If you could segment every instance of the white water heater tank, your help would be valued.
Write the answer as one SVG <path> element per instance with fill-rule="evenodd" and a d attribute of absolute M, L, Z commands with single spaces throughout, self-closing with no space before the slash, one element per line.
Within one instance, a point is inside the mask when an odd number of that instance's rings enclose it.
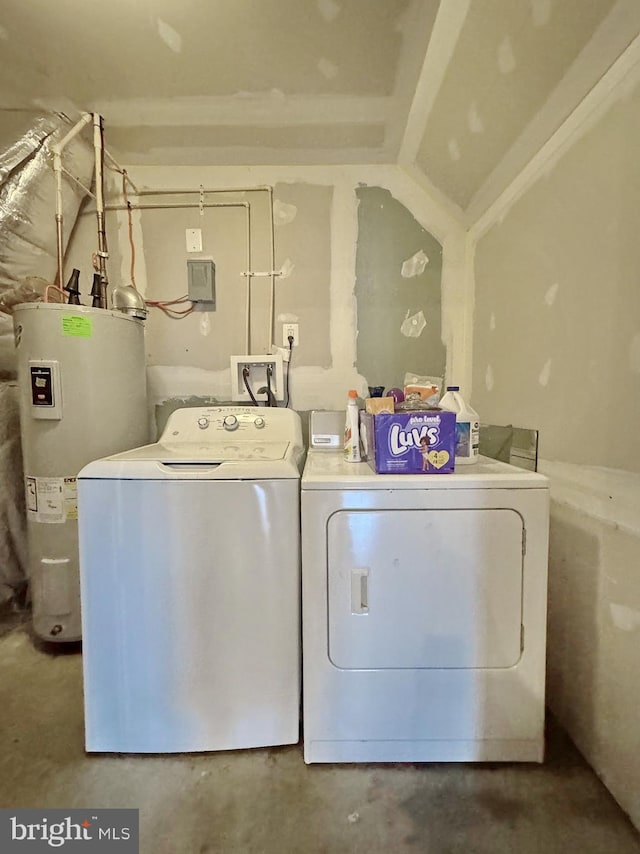
<path fill-rule="evenodd" d="M 35 634 L 48 641 L 73 641 L 81 638 L 76 477 L 81 468 L 93 460 L 145 444 L 148 440 L 144 335 L 143 322 L 118 312 L 75 305 L 28 303 L 13 309 L 20 394 L 21 432 L 25 480 L 29 557 L 29 573 Z"/>

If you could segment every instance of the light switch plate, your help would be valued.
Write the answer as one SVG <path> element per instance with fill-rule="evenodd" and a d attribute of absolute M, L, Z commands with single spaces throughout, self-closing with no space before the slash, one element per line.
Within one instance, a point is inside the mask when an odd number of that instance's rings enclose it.
<path fill-rule="evenodd" d="M 187 253 L 193 253 L 202 252 L 202 233 L 201 229 L 186 229 L 186 249 Z"/>

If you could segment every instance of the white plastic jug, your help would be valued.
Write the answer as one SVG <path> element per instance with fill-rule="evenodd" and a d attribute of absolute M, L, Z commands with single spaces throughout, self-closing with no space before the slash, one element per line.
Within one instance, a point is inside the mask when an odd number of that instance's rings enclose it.
<path fill-rule="evenodd" d="M 456 451 L 455 455 L 456 463 L 468 464 L 477 462 L 479 453 L 479 420 L 478 415 L 471 407 L 466 404 L 459 391 L 459 386 L 447 386 L 447 391 L 438 404 L 441 408 L 456 413 Z"/>

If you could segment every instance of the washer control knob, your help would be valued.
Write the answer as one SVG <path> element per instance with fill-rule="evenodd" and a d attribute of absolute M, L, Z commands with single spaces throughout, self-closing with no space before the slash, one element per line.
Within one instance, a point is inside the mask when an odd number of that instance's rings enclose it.
<path fill-rule="evenodd" d="M 230 431 L 235 430 L 238 426 L 238 418 L 234 415 L 226 415 L 223 420 L 223 425 L 225 429 Z"/>
<path fill-rule="evenodd" d="M 210 423 L 208 418 L 206 417 L 200 417 L 197 421 L 198 425 L 200 429 L 204 429 L 208 428 L 209 424 Z"/>
<path fill-rule="evenodd" d="M 265 422 L 264 418 L 260 417 L 258 417 L 254 419 L 254 425 L 259 429 L 263 428 L 265 426 Z"/>

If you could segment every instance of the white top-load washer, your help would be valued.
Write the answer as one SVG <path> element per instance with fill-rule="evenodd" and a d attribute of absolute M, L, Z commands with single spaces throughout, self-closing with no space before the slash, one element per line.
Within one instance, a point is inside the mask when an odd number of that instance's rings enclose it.
<path fill-rule="evenodd" d="M 485 458 L 445 475 L 376 475 L 366 463 L 346 463 L 338 452 L 309 451 L 302 480 L 303 696 L 304 753 L 306 762 L 411 761 L 542 761 L 544 748 L 545 645 L 549 492 L 546 477 Z"/>
<path fill-rule="evenodd" d="M 304 453 L 299 415 L 285 408 L 212 407 L 181 409 L 172 414 L 158 443 L 88 464 L 79 474 L 79 519 L 86 742 L 87 751 L 148 752 L 207 751 L 295 743 L 299 740 L 300 667 L 300 628 L 299 481 Z"/>

